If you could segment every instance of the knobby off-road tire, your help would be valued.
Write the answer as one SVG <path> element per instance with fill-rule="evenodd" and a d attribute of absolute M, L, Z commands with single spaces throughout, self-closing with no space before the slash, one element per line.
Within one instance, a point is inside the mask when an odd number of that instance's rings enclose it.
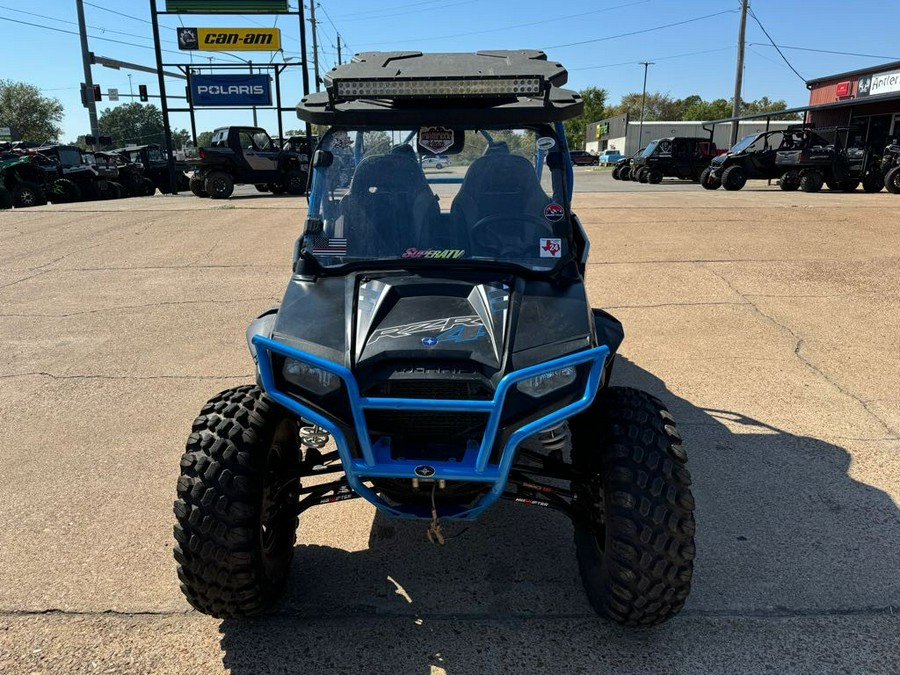
<path fill-rule="evenodd" d="M 203 189 L 213 199 L 227 199 L 232 195 L 234 188 L 234 180 L 231 175 L 223 171 L 213 171 L 206 176 Z"/>
<path fill-rule="evenodd" d="M 590 602 L 598 613 L 624 625 L 649 626 L 666 621 L 681 609 L 690 591 L 694 556 L 694 501 L 690 490 L 691 478 L 685 465 L 687 460 L 673 418 L 659 400 L 639 390 L 615 387 L 602 391 L 589 411 L 573 421 L 573 463 L 591 477 L 582 484 L 574 484 L 576 504 L 582 515 L 575 523 L 576 551 L 583 584 Z"/>
<path fill-rule="evenodd" d="M 631 179 L 631 170 L 630 166 L 623 166 L 619 172 L 619 180 L 626 181 Z"/>
<path fill-rule="evenodd" d="M 307 174 L 299 170 L 294 169 L 287 172 L 283 178 L 283 184 L 287 193 L 294 196 L 300 196 L 306 193 L 306 189 L 308 177 Z"/>
<path fill-rule="evenodd" d="M 735 165 L 725 169 L 722 175 L 721 182 L 724 189 L 728 191 L 736 191 L 740 190 L 746 185 L 747 179 L 747 171 L 741 166 Z"/>
<path fill-rule="evenodd" d="M 795 191 L 799 189 L 800 185 L 800 173 L 795 170 L 791 170 L 784 173 L 779 180 L 779 186 L 782 191 Z"/>
<path fill-rule="evenodd" d="M 881 191 L 884 187 L 884 177 L 879 171 L 871 171 L 863 177 L 862 183 L 863 189 L 865 193 L 876 193 Z"/>
<path fill-rule="evenodd" d="M 884 184 L 887 191 L 893 194 L 900 194 L 900 166 L 889 169 L 884 178 Z"/>
<path fill-rule="evenodd" d="M 801 172 L 800 183 L 800 189 L 805 192 L 810 193 L 815 193 L 820 191 L 824 183 L 824 175 L 819 170 L 806 170 Z"/>
<path fill-rule="evenodd" d="M 208 198 L 209 194 L 205 190 L 204 186 L 205 182 L 205 179 L 197 177 L 199 178 L 191 178 L 189 182 L 189 188 L 192 193 L 197 197 L 204 198 Z"/>
<path fill-rule="evenodd" d="M 20 181 L 14 185 L 11 193 L 13 204 L 16 208 L 23 208 L 43 205 L 47 203 L 47 197 L 43 186 L 31 181 Z"/>
<path fill-rule="evenodd" d="M 224 391 L 207 402 L 195 421 L 182 460 L 174 509 L 176 517 L 174 553 L 182 590 L 190 604 L 203 613 L 222 618 L 259 614 L 278 597 L 290 569 L 298 521 L 294 508 L 298 502 L 298 480 L 289 483 L 290 476 L 297 476 L 300 454 L 297 422 L 253 384 Z"/>
<path fill-rule="evenodd" d="M 612 169 L 611 176 L 614 180 L 618 180 L 620 179 L 619 174 L 621 170 L 622 167 L 617 166 Z"/>
<path fill-rule="evenodd" d="M 81 200 L 81 190 L 75 183 L 68 179 L 60 178 L 53 182 L 48 193 L 48 198 L 51 203 L 57 204 L 77 202 Z"/>
<path fill-rule="evenodd" d="M 663 175 L 662 171 L 658 170 L 651 170 L 648 172 L 647 179 L 648 183 L 653 184 L 660 184 L 663 179 Z"/>
<path fill-rule="evenodd" d="M 721 180 L 710 176 L 712 172 L 710 168 L 705 168 L 702 173 L 701 171 L 700 180 L 702 187 L 708 190 L 715 190 L 721 187 Z"/>

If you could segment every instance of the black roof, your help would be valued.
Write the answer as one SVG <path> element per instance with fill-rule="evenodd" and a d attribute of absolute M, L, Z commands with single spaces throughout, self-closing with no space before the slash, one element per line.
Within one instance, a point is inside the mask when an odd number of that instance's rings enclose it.
<path fill-rule="evenodd" d="M 862 76 L 891 70 L 900 69 L 900 61 L 897 61 L 885 64 L 880 66 L 863 68 L 832 75 L 821 77 L 806 81 L 807 88 L 811 88 L 816 85 L 825 82 L 858 76 Z"/>
<path fill-rule="evenodd" d="M 393 128 L 435 124 L 475 124 L 479 125 L 538 124 L 563 120 L 582 114 L 583 104 L 580 95 L 558 87 L 567 81 L 567 72 L 561 64 L 548 60 L 544 52 L 533 50 L 509 50 L 468 53 L 366 52 L 355 55 L 350 63 L 335 67 L 324 77 L 325 91 L 305 96 L 297 107 L 298 117 L 315 124 Z"/>

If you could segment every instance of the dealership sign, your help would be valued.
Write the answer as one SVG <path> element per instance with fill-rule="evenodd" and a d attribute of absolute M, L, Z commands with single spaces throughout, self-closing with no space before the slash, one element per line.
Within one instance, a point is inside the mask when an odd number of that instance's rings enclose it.
<path fill-rule="evenodd" d="M 857 97 L 872 96 L 896 92 L 900 91 L 900 70 L 897 70 L 888 72 L 859 78 Z"/>
<path fill-rule="evenodd" d="M 192 75 L 190 82 L 191 103 L 196 107 L 231 106 L 271 106 L 271 94 L 270 79 L 268 75 Z"/>
<path fill-rule="evenodd" d="M 178 47 L 183 50 L 225 51 L 277 51 L 281 50 L 280 37 L 280 28 L 205 28 L 177 27 Z"/>
<path fill-rule="evenodd" d="M 203 14 L 226 13 L 251 13 L 288 12 L 288 0 L 166 0 L 166 11 L 180 13 L 198 13 Z"/>

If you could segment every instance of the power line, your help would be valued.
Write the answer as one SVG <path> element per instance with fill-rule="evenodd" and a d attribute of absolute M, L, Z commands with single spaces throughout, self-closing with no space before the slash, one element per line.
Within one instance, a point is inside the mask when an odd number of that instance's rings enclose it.
<path fill-rule="evenodd" d="M 545 51 L 567 47 L 583 45 L 637 35 L 691 23 L 727 14 L 732 14 L 739 10 L 732 9 L 718 12 L 673 23 L 610 36 L 551 46 L 543 48 Z"/>
<path fill-rule="evenodd" d="M 900 60 L 899 56 L 892 56 L 868 54 L 831 50 L 818 49 L 794 46 L 780 45 L 776 46 L 781 49 L 795 50 L 820 53 L 867 58 L 887 59 L 894 60 Z M 773 47 L 770 43 L 748 43 L 748 46 L 758 46 Z"/>
<path fill-rule="evenodd" d="M 655 57 L 653 61 L 659 61 L 699 55 L 734 50 L 733 46 L 696 51 L 660 57 Z M 623 66 L 632 66 L 637 63 L 632 60 L 630 61 L 581 67 L 569 69 L 570 72 L 585 70 L 599 69 Z"/>
<path fill-rule="evenodd" d="M 384 13 L 383 11 L 379 11 L 375 16 L 368 16 L 350 15 L 354 18 L 344 18 L 342 19 L 344 23 L 361 21 L 371 21 L 375 19 L 385 18 L 389 18 L 397 16 L 407 16 L 413 12 L 406 12 Z M 473 4 L 482 0 L 463 0 L 446 4 L 445 4 L 440 7 L 441 11 L 454 7 L 467 4 Z"/>
<path fill-rule="evenodd" d="M 806 78 L 799 73 L 790 62 L 766 30 L 752 8 L 749 9 L 749 13 L 756 22 L 762 31 L 787 65 L 805 84 Z"/>
<path fill-rule="evenodd" d="M 0 16 L 0 20 L 7 21 L 39 28 L 56 32 L 78 36 L 80 36 L 80 33 L 59 28 L 37 24 L 8 17 Z M 153 46 L 135 44 L 130 42 L 97 36 L 89 36 L 91 40 L 96 40 L 129 46 L 130 47 L 154 50 Z M 176 54 L 182 53 L 164 49 L 160 51 Z M 228 63 L 233 63 L 235 62 L 216 58 L 218 60 Z"/>
<path fill-rule="evenodd" d="M 431 4 L 440 4 L 444 2 L 444 0 L 422 0 L 424 1 L 378 8 L 380 9 L 358 12 L 352 14 L 338 15 L 338 18 L 358 17 L 365 14 L 380 14 L 384 11 L 392 11 L 398 9 L 403 9 Z"/>
<path fill-rule="evenodd" d="M 84 4 L 110 13 L 152 25 L 152 22 L 137 16 L 120 12 L 85 0 Z M 173 29 L 171 26 L 165 26 L 162 24 L 158 24 L 162 27 Z"/>
<path fill-rule="evenodd" d="M 416 38 L 416 43 L 444 40 L 498 32 L 538 25 L 545 25 L 552 22 L 568 20 L 610 11 L 621 8 L 629 7 L 650 2 L 650 0 L 639 0 L 601 9 L 563 16 L 550 18 L 539 21 L 534 21 L 494 28 L 440 36 L 422 39 Z M 404 43 L 408 43 L 410 39 L 371 43 L 364 43 L 368 46 L 375 46 Z"/>

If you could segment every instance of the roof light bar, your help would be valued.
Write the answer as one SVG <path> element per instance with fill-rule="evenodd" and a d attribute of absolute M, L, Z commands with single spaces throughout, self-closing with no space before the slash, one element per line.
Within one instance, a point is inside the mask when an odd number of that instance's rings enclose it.
<path fill-rule="evenodd" d="M 335 83 L 334 98 L 342 100 L 348 100 L 364 98 L 386 98 L 391 99 L 437 97 L 441 98 L 502 97 L 516 96 L 531 97 L 542 95 L 544 90 L 543 77 L 499 77 L 472 79 L 456 78 L 404 79 L 337 79 Z"/>

